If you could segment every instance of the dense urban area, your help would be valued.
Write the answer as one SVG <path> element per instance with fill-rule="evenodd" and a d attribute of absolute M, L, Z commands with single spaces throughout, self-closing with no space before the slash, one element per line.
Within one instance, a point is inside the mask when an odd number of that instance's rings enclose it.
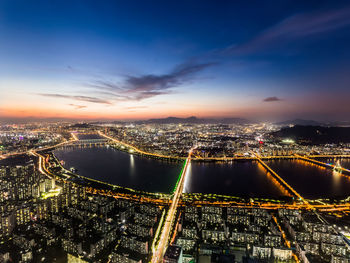
<path fill-rule="evenodd" d="M 5 124 L 0 127 L 0 262 L 115 262 L 119 263 L 144 262 L 301 262 L 350 263 L 350 195 L 337 198 L 326 197 L 317 199 L 305 198 L 269 166 L 266 160 L 275 159 L 296 159 L 331 170 L 350 180 L 350 171 L 336 163 L 327 163 L 321 158 L 350 158 L 350 142 L 346 137 L 333 139 L 334 127 L 307 126 L 310 131 L 307 135 L 300 135 L 306 126 L 299 126 L 265 123 L 241 123 L 237 124 L 209 123 L 69 123 L 59 122 L 55 123 Z M 166 162 L 177 162 L 183 164 L 178 180 L 171 193 L 154 193 L 111 184 L 79 175 L 79 171 L 64 168 L 63 162 L 56 157 L 52 150 L 61 147 L 90 147 L 105 146 L 134 155 Z M 286 194 L 286 198 L 260 198 L 184 192 L 184 187 L 188 166 L 195 162 L 215 162 L 219 164 L 249 159 L 263 167 L 271 180 Z M 347 127 L 335 127 L 343 131 Z M 308 136 L 314 132 L 317 136 Z"/>

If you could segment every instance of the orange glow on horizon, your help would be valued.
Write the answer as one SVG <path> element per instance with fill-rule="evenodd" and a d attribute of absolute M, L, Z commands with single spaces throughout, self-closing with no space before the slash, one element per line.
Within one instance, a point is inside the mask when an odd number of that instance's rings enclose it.
<path fill-rule="evenodd" d="M 46 108 L 32 107 L 26 108 L 8 108 L 0 110 L 0 117 L 7 118 L 52 118 L 75 119 L 138 119 L 161 118 L 165 118 L 170 116 L 186 118 L 191 116 L 195 116 L 199 118 L 240 117 L 247 115 L 247 112 L 239 111 L 225 111 L 202 109 L 195 109 L 191 110 L 185 109 L 170 109 L 164 108 L 161 110 L 149 108 L 145 109 L 139 109 L 134 111 L 110 109 L 95 111 L 74 109 L 74 108 L 65 107 L 61 109 L 55 108 Z"/>

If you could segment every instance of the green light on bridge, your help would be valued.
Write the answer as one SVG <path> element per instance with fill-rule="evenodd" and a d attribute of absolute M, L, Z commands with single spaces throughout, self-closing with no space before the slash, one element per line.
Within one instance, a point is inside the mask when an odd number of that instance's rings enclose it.
<path fill-rule="evenodd" d="M 174 188 L 172 192 L 173 193 L 176 191 L 178 184 L 181 178 L 181 176 L 184 170 L 186 163 L 186 159 L 185 162 L 184 162 L 181 170 L 176 183 Z"/>

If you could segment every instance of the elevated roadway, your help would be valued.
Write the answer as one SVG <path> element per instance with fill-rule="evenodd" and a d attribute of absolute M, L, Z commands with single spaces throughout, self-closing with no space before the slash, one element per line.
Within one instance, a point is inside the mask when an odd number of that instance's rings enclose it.
<path fill-rule="evenodd" d="M 310 205 L 308 201 L 306 200 L 292 187 L 282 178 L 269 166 L 261 159 L 259 155 L 255 154 L 258 161 L 267 171 L 271 173 L 276 180 L 277 180 L 285 187 L 295 196 L 300 200 L 309 208 L 313 210 L 314 208 Z"/>
<path fill-rule="evenodd" d="M 345 173 L 350 174 L 350 170 L 342 167 L 338 167 L 332 164 L 328 164 L 320 161 L 303 156 L 296 154 L 295 155 L 296 157 L 300 159 L 317 165 L 328 168 L 340 170 Z M 343 175 L 345 176 L 349 178 L 350 178 L 350 176 Z"/>
<path fill-rule="evenodd" d="M 192 150 L 194 149 L 191 149 L 187 158 L 185 162 L 184 168 L 183 168 L 176 188 L 173 194 L 173 197 L 169 208 L 160 234 L 158 243 L 152 252 L 153 252 L 151 262 L 154 263 L 162 262 L 162 260 L 169 242 L 171 232 L 175 217 L 177 209 L 183 190 L 185 178 L 187 171 L 188 166 L 191 160 Z"/>

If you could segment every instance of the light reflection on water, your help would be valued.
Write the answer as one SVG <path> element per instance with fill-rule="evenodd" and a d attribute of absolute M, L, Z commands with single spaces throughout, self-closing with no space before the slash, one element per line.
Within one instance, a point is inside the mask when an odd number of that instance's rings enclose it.
<path fill-rule="evenodd" d="M 58 159 L 65 161 L 65 168 L 75 167 L 80 175 L 90 178 L 113 184 L 150 192 L 163 192 L 167 193 L 171 192 L 175 184 L 182 165 L 181 163 L 174 163 L 163 161 L 142 157 L 117 150 L 111 147 L 106 147 L 102 146 L 96 147 L 78 147 L 66 147 L 54 150 L 54 152 Z"/>
<path fill-rule="evenodd" d="M 271 160 L 266 163 L 285 180 L 301 195 L 306 198 L 336 197 L 341 197 L 350 195 L 350 180 L 338 173 L 336 173 L 331 169 L 314 164 L 301 160 Z M 326 159 L 319 161 L 326 163 Z"/>
<path fill-rule="evenodd" d="M 285 196 L 286 192 L 280 188 L 279 184 L 270 177 L 272 176 L 267 174 L 265 169 L 260 166 L 256 161 L 247 161 L 242 161 L 226 163 L 200 163 L 192 162 L 190 170 L 191 176 L 191 181 L 186 184 L 186 192 L 203 193 L 209 193 L 248 197 L 256 197 L 277 198 L 281 196 Z"/>
<path fill-rule="evenodd" d="M 135 164 L 134 155 L 132 154 L 130 154 L 130 171 L 131 169 L 130 173 L 132 177 L 135 173 Z"/>
<path fill-rule="evenodd" d="M 157 192 L 171 192 L 175 185 L 183 163 L 172 163 L 146 158 L 116 150 L 111 147 L 68 147 L 55 150 L 57 157 L 64 160 L 66 168 L 73 167 L 78 168 L 78 173 L 84 176 L 114 184 L 146 191 Z M 189 165 L 185 179 L 183 192 L 210 193 L 238 196 L 261 197 L 269 197 L 273 198 L 289 194 L 272 175 L 266 172 L 265 168 L 255 161 L 250 161 L 223 163 L 199 163 L 192 161 Z M 338 173 L 324 167 L 301 160 L 271 160 L 266 163 L 301 195 L 306 198 L 314 198 L 340 196 L 347 196 L 350 192 L 350 180 Z M 350 159 L 341 159 L 341 166 L 350 168 Z M 330 159 L 323 159 L 322 162 L 335 162 Z"/>
<path fill-rule="evenodd" d="M 188 165 L 188 166 L 185 176 L 183 191 L 183 193 L 188 193 L 189 191 L 189 187 L 191 183 L 192 172 L 191 165 L 192 164 L 191 161 Z"/>

